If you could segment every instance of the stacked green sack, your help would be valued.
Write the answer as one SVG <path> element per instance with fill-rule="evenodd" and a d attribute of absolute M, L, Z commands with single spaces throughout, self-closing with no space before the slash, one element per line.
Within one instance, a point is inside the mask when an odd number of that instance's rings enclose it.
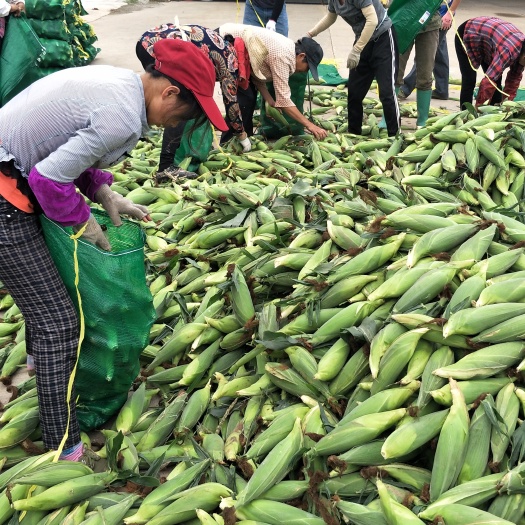
<path fill-rule="evenodd" d="M 31 70 L 22 81 L 21 90 L 35 81 L 53 72 L 70 67 L 76 67 L 88 65 L 96 56 L 100 50 L 93 45 L 97 38 L 91 25 L 85 22 L 81 16 L 86 14 L 80 0 L 51 0 L 44 2 L 36 0 L 26 0 L 26 10 L 28 21 L 44 47 L 46 52 L 38 67 Z"/>

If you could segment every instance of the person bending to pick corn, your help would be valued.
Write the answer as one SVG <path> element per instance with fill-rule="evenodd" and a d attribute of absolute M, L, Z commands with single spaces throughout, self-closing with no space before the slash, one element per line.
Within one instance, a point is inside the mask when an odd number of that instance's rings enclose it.
<path fill-rule="evenodd" d="M 475 103 L 477 107 L 488 101 L 491 104 L 497 104 L 502 102 L 505 97 L 512 101 L 515 97 L 522 78 L 525 65 L 525 36 L 517 27 L 510 23 L 494 17 L 476 17 L 468 20 L 459 26 L 455 39 L 455 45 L 462 78 L 460 97 L 461 109 L 466 102 L 471 103 L 476 82 L 477 70 L 481 65 L 485 75 L 480 84 L 478 94 Z M 501 92 L 503 72 L 509 68 L 505 81 L 504 96 Z"/>
<path fill-rule="evenodd" d="M 242 115 L 237 99 L 238 86 L 248 87 L 249 80 L 246 76 L 238 59 L 236 50 L 233 45 L 223 39 L 216 31 L 197 25 L 186 25 L 182 26 L 166 23 L 145 32 L 140 38 L 136 46 L 136 54 L 145 69 L 155 61 L 154 52 L 154 44 L 160 40 L 165 38 L 187 40 L 197 47 L 206 57 L 210 59 L 215 69 L 216 79 L 220 83 L 223 101 L 226 109 L 226 120 L 230 129 L 222 135 L 221 142 L 229 140 L 232 136 L 236 135 L 245 153 L 251 150 L 251 144 L 242 121 L 250 117 Z M 176 128 L 164 128 L 163 139 L 158 170 L 161 172 L 168 168 L 173 167 L 176 151 L 180 144 L 186 122 L 181 122 Z M 171 170 L 171 174 L 175 176 L 187 176 L 191 173 L 179 168 Z"/>
<path fill-rule="evenodd" d="M 71 417 L 68 425 L 67 385 L 75 363 L 79 338 L 79 322 L 76 311 L 50 255 L 39 226 L 38 214 L 42 212 L 52 219 L 79 232 L 85 227 L 81 238 L 103 250 L 111 249 L 108 241 L 85 200 L 84 195 L 104 208 L 116 226 L 121 224 L 121 215 L 149 220 L 148 211 L 111 190 L 112 176 L 104 168 L 116 163 L 135 146 L 151 125 L 176 125 L 180 120 L 209 118 L 218 129 L 228 128 L 213 98 L 215 73 L 212 63 L 192 43 L 166 39 L 155 45 L 156 63 L 141 76 L 129 70 L 108 66 L 92 66 L 68 69 L 54 73 L 32 84 L 0 109 L 0 278 L 25 317 L 27 350 L 34 361 L 42 436 L 45 448 L 57 451 L 65 434 L 67 438 L 60 458 L 71 460 L 89 460 L 89 451 L 83 449 L 75 408 L 75 393 L 70 398 Z"/>
<path fill-rule="evenodd" d="M 355 41 L 347 60 L 349 70 L 348 89 L 348 131 L 358 135 L 362 134 L 363 108 L 363 101 L 375 77 L 379 88 L 379 97 L 382 103 L 384 115 L 389 136 L 397 135 L 400 125 L 400 114 L 395 90 L 398 62 L 397 42 L 394 28 L 385 8 L 380 0 L 328 0 L 328 13 L 314 27 L 307 32 L 307 36 L 313 37 L 324 31 L 334 24 L 339 15 L 352 27 L 355 37 Z"/>
<path fill-rule="evenodd" d="M 252 120 L 256 104 L 256 90 L 259 90 L 264 100 L 271 106 L 280 110 L 300 124 L 317 139 L 324 139 L 327 135 L 327 131 L 311 122 L 298 110 L 291 98 L 289 78 L 293 73 L 310 71 L 314 79 L 318 79 L 317 68 L 323 57 L 323 52 L 321 46 L 311 38 L 305 37 L 296 42 L 282 35 L 264 28 L 232 23 L 226 23 L 219 27 L 219 32 L 222 37 L 241 38 L 248 53 L 251 70 L 250 84 L 247 89 L 238 89 L 239 102 Z M 276 97 L 275 101 L 266 87 L 266 81 L 273 81 Z"/>

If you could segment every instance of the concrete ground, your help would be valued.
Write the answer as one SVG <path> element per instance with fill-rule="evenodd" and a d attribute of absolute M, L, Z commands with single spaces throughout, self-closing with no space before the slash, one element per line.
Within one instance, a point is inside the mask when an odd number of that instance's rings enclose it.
<path fill-rule="evenodd" d="M 142 32 L 158 24 L 172 21 L 177 15 L 181 23 L 194 23 L 213 28 L 227 22 L 242 22 L 244 7 L 244 2 L 236 1 L 221 2 L 213 0 L 175 1 L 134 0 L 129 4 L 112 10 L 112 6 L 119 5 L 121 0 L 84 0 L 83 4 L 89 14 L 83 18 L 93 25 L 98 38 L 96 45 L 102 49 L 93 64 L 110 64 L 141 71 L 141 65 L 135 55 L 135 45 Z M 525 12 L 523 8 L 523 0 L 463 0 L 457 12 L 456 21 L 457 26 L 470 18 L 477 16 L 496 16 L 511 22 L 525 33 Z M 324 49 L 324 59 L 337 65 L 340 75 L 347 79 L 346 59 L 353 41 L 353 32 L 348 24 L 339 18 L 335 24 L 316 38 Z M 301 4 L 291 3 L 287 5 L 290 30 L 289 38 L 296 39 L 304 35 L 327 12 L 324 2 L 320 0 L 318 4 Z M 450 60 L 450 76 L 455 79 L 460 79 L 460 74 L 454 47 L 454 32 L 450 30 L 447 37 Z M 447 101 L 433 101 L 434 105 L 456 111 L 459 105 L 457 99 Z M 459 86 L 452 84 L 450 92 L 451 98 L 459 98 Z M 415 92 L 406 101 L 415 101 Z M 223 103 L 216 89 L 217 101 Z M 478 80 L 482 78 L 479 72 Z"/>

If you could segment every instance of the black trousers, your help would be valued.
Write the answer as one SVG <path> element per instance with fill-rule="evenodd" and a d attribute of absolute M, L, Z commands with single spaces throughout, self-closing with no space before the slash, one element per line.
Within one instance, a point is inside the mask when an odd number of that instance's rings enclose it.
<path fill-rule="evenodd" d="M 362 133 L 363 109 L 363 100 L 366 96 L 375 77 L 379 88 L 379 97 L 382 103 L 385 120 L 389 136 L 397 135 L 400 125 L 400 115 L 397 97 L 395 91 L 395 84 L 399 63 L 399 55 L 395 31 L 393 26 L 374 40 L 370 40 L 363 50 L 358 66 L 349 72 L 348 87 L 348 132 L 360 135 Z"/>
<path fill-rule="evenodd" d="M 462 79 L 460 95 L 460 105 L 461 109 L 465 109 L 464 103 L 472 103 L 474 91 L 476 85 L 477 75 L 477 71 L 472 68 L 468 56 L 463 47 L 462 42 L 464 38 L 464 34 L 466 23 L 465 22 L 459 26 L 458 31 L 455 37 L 455 46 Z M 502 95 L 500 91 L 495 91 L 490 102 L 491 105 L 502 103 Z M 489 68 L 490 64 L 482 63 L 481 66 L 484 72 Z M 502 87 L 501 79 L 500 78 L 496 84 L 501 91 Z"/>
<path fill-rule="evenodd" d="M 257 102 L 257 96 L 258 92 L 254 84 L 251 80 L 248 87 L 246 90 L 238 87 L 237 92 L 237 99 L 240 109 L 244 129 L 248 136 L 252 136 L 254 134 L 253 125 L 253 117 Z M 234 133 L 228 121 L 229 128 L 228 131 L 222 133 L 220 142 L 223 143 L 229 140 L 233 137 Z"/>

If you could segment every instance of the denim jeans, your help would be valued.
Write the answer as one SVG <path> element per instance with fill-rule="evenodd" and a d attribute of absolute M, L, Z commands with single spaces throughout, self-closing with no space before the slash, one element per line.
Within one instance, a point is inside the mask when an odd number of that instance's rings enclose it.
<path fill-rule="evenodd" d="M 261 27 L 261 20 L 265 27 L 272 14 L 273 9 L 268 9 L 257 7 L 255 9 L 250 0 L 247 0 L 245 6 L 243 24 Z M 284 5 L 280 15 L 276 21 L 276 32 L 288 37 L 288 18 L 286 8 L 286 3 Z"/>

